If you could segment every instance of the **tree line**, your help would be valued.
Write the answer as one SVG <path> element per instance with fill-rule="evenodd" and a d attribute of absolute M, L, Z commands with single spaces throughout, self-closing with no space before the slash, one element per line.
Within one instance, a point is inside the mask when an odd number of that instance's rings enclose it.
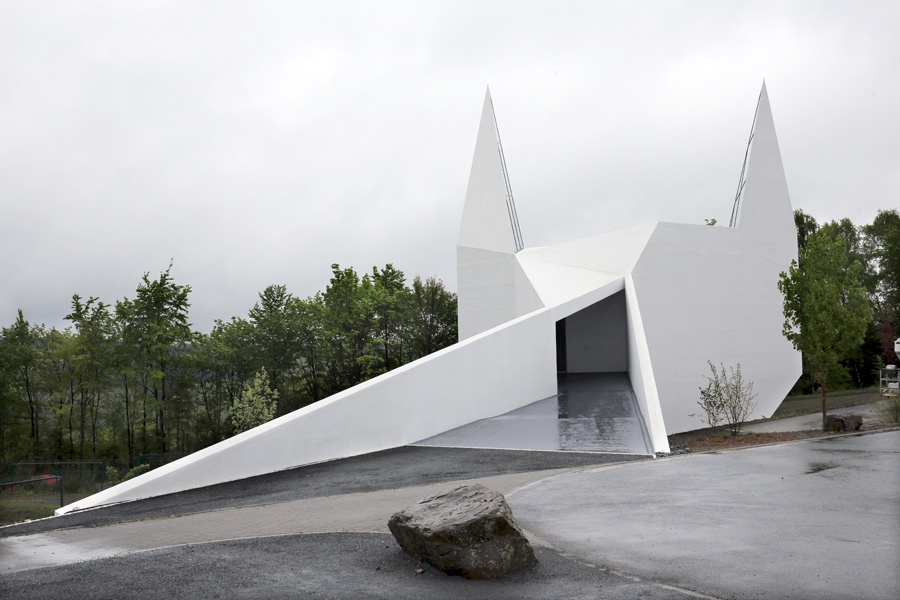
<path fill-rule="evenodd" d="M 184 455 L 220 441 L 247 428 L 292 411 L 457 342 L 457 299 L 438 279 L 416 277 L 407 285 L 404 273 L 390 264 L 363 274 L 334 264 L 327 289 L 305 299 L 294 296 L 281 284 L 265 288 L 246 317 L 217 320 L 209 334 L 193 330 L 189 321 L 191 286 L 175 282 L 170 267 L 155 279 L 144 273 L 133 297 L 107 304 L 95 297 L 73 296 L 67 326 L 62 330 L 28 322 L 21 309 L 14 323 L 0 330 L 0 468 L 17 461 L 127 459 L 132 467 L 140 454 Z"/>
<path fill-rule="evenodd" d="M 0 468 L 16 461 L 128 459 L 131 467 L 140 454 L 185 455 L 277 416 L 282 415 L 457 342 L 457 302 L 440 280 L 415 278 L 409 286 L 403 273 L 390 264 L 363 274 L 334 264 L 327 289 L 305 299 L 292 296 L 282 284 L 266 287 L 246 317 L 216 321 L 210 333 L 194 332 L 189 321 L 191 287 L 174 281 L 170 266 L 155 279 L 144 273 L 133 297 L 107 304 L 94 297 L 73 296 L 67 326 L 61 330 L 28 322 L 21 309 L 15 322 L 0 330 Z M 785 295 L 786 334 L 804 353 L 804 373 L 793 392 L 812 392 L 818 379 L 831 389 L 877 386 L 880 367 L 897 362 L 892 348 L 900 320 L 900 214 L 894 209 L 879 212 L 871 224 L 856 226 L 848 218 L 819 225 L 812 216 L 795 210 L 800 258 L 779 283 Z"/>
<path fill-rule="evenodd" d="M 829 389 L 863 388 L 878 385 L 880 369 L 887 364 L 897 364 L 894 346 L 900 324 L 900 215 L 896 209 L 879 211 L 872 223 L 857 227 L 847 218 L 819 225 L 813 217 L 798 209 L 794 215 L 798 238 L 798 260 L 781 277 L 779 287 L 784 295 L 785 335 L 803 354 L 803 375 L 794 388 L 795 392 L 809 393 L 817 389 Z"/>

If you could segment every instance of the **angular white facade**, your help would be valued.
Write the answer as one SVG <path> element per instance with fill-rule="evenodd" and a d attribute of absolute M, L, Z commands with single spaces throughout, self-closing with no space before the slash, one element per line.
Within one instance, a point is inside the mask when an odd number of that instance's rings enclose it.
<path fill-rule="evenodd" d="M 457 244 L 460 343 L 64 508 L 57 513 L 186 490 L 303 465 L 406 445 L 478 420 L 499 415 L 556 394 L 558 372 L 627 372 L 654 451 L 668 451 L 667 434 L 703 427 L 697 402 L 709 361 L 738 364 L 758 395 L 754 418 L 770 416 L 801 374 L 800 356 L 781 335 L 782 301 L 776 282 L 797 254 L 793 216 L 766 90 L 762 85 L 731 228 L 659 222 L 550 247 L 523 249 L 489 92 L 485 101 Z"/>

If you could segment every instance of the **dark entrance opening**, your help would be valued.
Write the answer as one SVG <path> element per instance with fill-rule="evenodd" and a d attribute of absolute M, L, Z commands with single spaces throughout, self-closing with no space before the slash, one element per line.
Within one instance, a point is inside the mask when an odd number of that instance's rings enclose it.
<path fill-rule="evenodd" d="M 556 323 L 557 371 L 561 373 L 621 373 L 628 371 L 628 351 L 627 316 L 624 289 Z"/>

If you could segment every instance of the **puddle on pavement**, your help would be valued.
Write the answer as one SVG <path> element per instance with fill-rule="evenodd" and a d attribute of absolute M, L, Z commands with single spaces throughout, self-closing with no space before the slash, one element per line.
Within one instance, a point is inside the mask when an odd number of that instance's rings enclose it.
<path fill-rule="evenodd" d="M 808 469 L 805 473 L 808 474 L 813 474 L 838 467 L 839 465 L 835 463 L 829 462 L 811 462 Z"/>

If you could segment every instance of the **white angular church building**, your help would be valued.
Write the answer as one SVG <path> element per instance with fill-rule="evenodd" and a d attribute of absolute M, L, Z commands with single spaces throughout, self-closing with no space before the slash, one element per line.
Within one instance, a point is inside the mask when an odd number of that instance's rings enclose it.
<path fill-rule="evenodd" d="M 776 281 L 798 255 L 793 215 L 765 84 L 760 94 L 729 227 L 657 222 L 548 247 L 524 248 L 489 93 L 485 99 L 458 238 L 459 343 L 222 442 L 58 510 L 56 514 L 201 487 L 304 465 L 412 444 L 447 444 L 567 450 L 580 448 L 563 443 L 570 432 L 600 420 L 609 395 L 602 387 L 616 385 L 617 401 L 632 405 L 630 424 L 638 441 L 636 453 L 669 452 L 667 435 L 704 427 L 697 401 L 709 370 L 707 361 L 741 366 L 743 377 L 753 382 L 757 403 L 751 419 L 771 416 L 801 374 L 801 356 L 782 335 L 782 299 Z M 587 419 L 563 413 L 564 400 L 582 376 L 594 382 L 589 403 L 598 409 Z M 608 430 L 602 423 L 590 434 L 601 439 Z M 518 426 L 517 434 L 509 437 L 502 428 Z M 514 438 L 525 446 L 504 444 Z"/>

